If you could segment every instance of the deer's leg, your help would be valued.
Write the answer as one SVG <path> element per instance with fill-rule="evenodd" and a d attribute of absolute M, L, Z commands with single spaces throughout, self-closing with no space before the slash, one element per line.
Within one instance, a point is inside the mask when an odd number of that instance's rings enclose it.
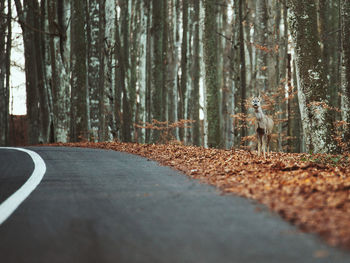
<path fill-rule="evenodd" d="M 262 142 L 263 138 L 261 137 L 264 137 L 260 134 L 258 134 L 258 156 L 262 155 L 261 154 L 262 148 Z"/>
<path fill-rule="evenodd" d="M 269 155 L 269 148 L 271 137 L 270 133 L 268 136 L 267 134 L 267 152 Z"/>
<path fill-rule="evenodd" d="M 267 142 L 266 134 L 262 136 L 262 147 L 263 151 L 264 159 L 266 159 L 266 140 Z"/>

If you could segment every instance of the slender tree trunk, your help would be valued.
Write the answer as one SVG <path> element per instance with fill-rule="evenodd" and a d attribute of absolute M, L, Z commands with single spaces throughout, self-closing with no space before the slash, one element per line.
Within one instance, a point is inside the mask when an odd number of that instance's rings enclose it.
<path fill-rule="evenodd" d="M 167 83 L 168 63 L 167 59 L 168 51 L 168 42 L 169 32 L 168 21 L 169 17 L 168 6 L 168 0 L 163 0 L 162 17 L 162 23 L 163 27 L 162 32 L 162 99 L 161 108 L 162 106 L 161 114 L 162 112 L 161 120 L 164 121 L 168 120 L 167 113 L 167 101 L 168 87 Z"/>
<path fill-rule="evenodd" d="M 121 126 L 122 132 L 121 136 L 123 141 L 131 141 L 131 117 L 129 101 L 127 89 L 126 85 L 127 81 L 127 77 L 128 59 L 129 58 L 125 57 L 127 53 L 125 51 L 127 48 L 127 39 L 124 39 L 123 46 L 121 42 L 121 37 L 119 31 L 119 24 L 116 18 L 116 56 L 118 61 L 117 74 L 117 96 L 121 96 L 119 97 L 115 98 L 120 102 L 117 104 L 121 103 L 121 98 L 122 96 L 122 110 L 120 113 Z M 125 1 L 123 5 L 127 5 L 127 1 Z M 123 21 L 122 23 L 125 27 L 125 22 Z M 125 32 L 125 28 L 121 32 Z M 128 19 L 125 17 L 124 15 L 124 19 Z M 120 107 L 118 105 L 119 109 L 120 111 Z"/>
<path fill-rule="evenodd" d="M 45 71 L 51 74 L 46 74 L 51 91 L 50 91 L 52 98 L 52 111 L 53 115 L 51 129 L 51 135 L 50 142 L 67 142 L 69 135 L 70 103 L 69 99 L 70 81 L 69 73 L 70 69 L 70 53 L 70 37 L 68 23 L 68 17 L 70 17 L 70 1 L 67 0 L 63 1 L 47 0 L 47 7 L 48 31 L 50 34 L 48 41 L 48 56 L 44 59 L 48 60 L 46 63 L 49 68 Z"/>
<path fill-rule="evenodd" d="M 113 0 L 105 0 L 105 18 L 104 25 L 105 23 L 104 37 L 104 48 L 103 50 L 105 58 L 104 69 L 104 86 L 105 92 L 104 96 L 105 106 L 104 112 L 106 113 L 105 120 L 105 131 L 104 135 L 106 140 L 117 139 L 117 133 L 116 120 L 114 108 L 115 88 L 114 90 L 115 75 L 115 71 L 116 59 L 114 50 L 116 45 L 115 44 L 115 33 L 116 7 L 116 2 Z"/>
<path fill-rule="evenodd" d="M 333 137 L 334 133 L 334 129 L 330 112 L 327 108 L 329 104 L 327 96 L 327 81 L 323 63 L 319 60 L 321 53 L 319 38 L 317 28 L 317 18 L 315 2 L 311 0 L 289 0 L 290 13 L 289 18 L 289 24 L 292 37 L 294 44 L 298 86 L 299 103 L 307 151 L 318 153 L 325 152 L 335 152 L 337 148 Z"/>
<path fill-rule="evenodd" d="M 342 41 L 342 75 L 341 73 L 342 79 L 342 90 L 343 94 L 342 99 L 342 118 L 346 123 L 345 125 L 344 140 L 346 143 L 346 150 L 349 151 L 350 149 L 350 45 L 349 41 L 350 37 L 350 2 L 346 0 L 341 0 L 341 17 L 342 25 L 341 29 Z"/>
<path fill-rule="evenodd" d="M 166 78 L 170 81 L 167 82 L 168 87 L 167 92 L 168 100 L 168 112 L 167 114 L 169 123 L 173 123 L 176 122 L 178 114 L 178 78 L 178 68 L 179 56 L 178 47 L 180 46 L 179 41 L 180 41 L 179 32 L 180 23 L 179 22 L 179 13 L 181 12 L 179 0 L 172 0 L 171 5 L 171 21 L 168 34 L 169 38 L 169 46 L 168 59 L 169 63 L 167 68 L 168 72 L 168 77 Z M 171 130 L 171 136 L 176 139 L 177 132 L 176 130 Z"/>
<path fill-rule="evenodd" d="M 10 84 L 11 66 L 10 62 L 11 62 L 12 39 L 12 2 L 11 0 L 7 0 L 8 11 L 7 14 L 7 31 L 6 52 L 6 58 L 5 62 L 6 66 L 5 87 L 5 101 L 7 105 L 5 106 L 4 113 L 6 117 L 5 121 L 3 125 L 4 126 L 5 138 L 5 144 L 8 145 L 9 143 L 9 135 L 10 137 L 9 130 L 9 106 Z"/>
<path fill-rule="evenodd" d="M 100 16 L 100 12 L 102 9 L 102 1 L 96 0 L 88 0 L 87 11 L 86 10 L 87 20 L 86 26 L 87 48 L 87 58 L 88 86 L 87 86 L 89 97 L 89 106 L 88 110 L 89 114 L 90 132 L 90 139 L 93 141 L 101 140 L 101 129 L 103 125 L 100 121 L 100 109 L 99 104 L 101 100 L 99 92 L 100 92 L 100 82 L 101 78 L 100 73 L 100 69 L 104 67 L 101 64 L 101 54 L 103 49 L 100 45 L 100 32 L 101 34 L 100 26 L 101 20 Z"/>
<path fill-rule="evenodd" d="M 242 9 L 244 5 L 245 0 L 239 0 L 239 8 L 238 12 L 239 12 L 238 16 L 239 16 L 239 43 L 240 65 L 241 63 L 239 76 L 240 82 L 239 80 L 241 94 L 240 95 L 240 99 L 241 111 L 243 118 L 243 126 L 241 130 L 241 139 L 247 136 L 246 120 L 247 110 L 245 106 L 247 96 L 246 93 L 247 93 L 246 88 L 246 72 L 245 51 L 244 33 L 243 28 L 243 11 Z M 243 145 L 247 145 L 245 141 L 241 141 L 242 146 Z"/>
<path fill-rule="evenodd" d="M 151 104 L 152 118 L 159 121 L 162 117 L 162 107 L 161 109 L 162 101 L 162 97 L 163 71 L 163 61 L 162 50 L 163 38 L 162 15 L 163 1 L 153 0 L 152 3 L 152 27 L 153 33 L 152 38 L 153 44 L 153 48 L 152 71 L 152 75 L 151 98 Z M 154 143 L 158 142 L 160 138 L 160 133 L 157 129 L 153 131 L 152 142 Z"/>
<path fill-rule="evenodd" d="M 146 88 L 145 100 L 146 122 L 150 123 L 152 118 L 151 113 L 151 95 L 152 65 L 151 60 L 152 54 L 151 39 L 151 35 L 152 13 L 152 1 L 148 2 L 145 2 L 147 15 L 147 24 L 146 29 L 147 27 L 146 52 L 146 66 L 145 64 L 146 70 L 146 81 L 145 86 L 146 84 L 145 90 Z M 145 134 L 145 140 L 148 144 L 151 140 L 151 133 L 150 129 L 146 129 Z"/>
<path fill-rule="evenodd" d="M 106 19 L 105 8 L 106 4 L 106 0 L 99 0 L 99 10 L 98 15 L 99 19 L 98 26 L 98 45 L 99 49 L 98 53 L 99 61 L 98 86 L 98 109 L 99 117 L 98 115 L 99 123 L 99 134 L 98 132 L 99 141 L 108 141 L 108 129 L 107 116 L 108 114 L 106 100 L 105 74 L 106 66 L 105 68 L 106 58 L 106 52 L 105 45 L 106 39 L 105 33 Z"/>
<path fill-rule="evenodd" d="M 184 119 L 185 108 L 185 104 L 187 84 L 187 45 L 188 23 L 188 0 L 183 0 L 182 4 L 183 4 L 182 8 L 183 14 L 183 22 L 182 20 L 183 26 L 182 36 L 181 55 L 181 79 L 179 91 L 178 120 Z M 179 135 L 180 141 L 184 141 L 184 128 L 180 128 L 179 131 Z"/>
<path fill-rule="evenodd" d="M 5 46 L 6 34 L 7 20 L 6 22 L 7 17 L 5 13 L 5 0 L 1 0 L 0 3 L 0 145 L 6 145 L 7 135 L 6 130 L 8 125 L 6 108 L 8 108 L 7 92 L 5 83 L 6 73 L 6 50 Z"/>
<path fill-rule="evenodd" d="M 199 31 L 199 27 L 200 19 L 199 21 L 200 11 L 200 0 L 194 0 L 194 15 L 193 22 L 195 26 L 194 32 L 194 36 L 193 45 L 194 45 L 193 52 L 193 78 L 192 85 L 193 85 L 191 98 L 193 102 L 191 115 L 194 121 L 192 125 L 193 129 L 192 136 L 192 141 L 195 146 L 200 146 L 200 126 L 199 109 L 200 111 L 199 104 L 199 94 L 200 68 L 200 54 Z"/>
<path fill-rule="evenodd" d="M 207 93 L 206 106 L 207 110 L 208 130 L 208 147 L 220 147 L 222 142 L 221 143 L 220 120 L 219 116 L 220 112 L 219 93 L 218 73 L 217 69 L 218 65 L 217 48 L 218 48 L 217 41 L 217 35 L 214 33 L 217 32 L 217 28 L 216 11 L 213 15 L 213 10 L 216 10 L 216 0 L 205 0 L 204 3 L 205 14 L 204 23 L 204 50 L 205 72 L 205 84 Z"/>
<path fill-rule="evenodd" d="M 267 11 L 266 0 L 256 0 L 256 31 L 257 31 L 256 36 L 257 38 L 255 42 L 256 46 L 257 65 L 257 75 L 256 83 L 258 91 L 267 91 L 268 82 L 267 59 L 267 53 L 265 49 L 267 46 L 267 24 L 268 18 Z"/>
<path fill-rule="evenodd" d="M 39 93 L 38 89 L 37 58 L 35 55 L 35 37 L 34 31 L 28 28 L 34 28 L 34 4 L 32 0 L 27 0 L 23 2 L 23 6 L 21 0 L 15 0 L 16 8 L 20 23 L 23 34 L 24 48 L 25 64 L 26 86 L 26 97 L 28 128 L 28 144 L 36 144 L 39 142 L 40 128 L 40 124 L 39 122 L 40 118 L 38 101 Z"/>
<path fill-rule="evenodd" d="M 72 30 L 71 34 L 72 54 L 72 75 L 71 98 L 71 119 L 70 140 L 74 142 L 79 141 L 86 140 L 89 138 L 88 125 L 88 93 L 86 80 L 87 78 L 86 58 L 87 58 L 85 26 L 85 20 L 86 16 L 85 12 L 86 8 L 86 2 L 83 0 L 74 0 L 72 7 Z"/>

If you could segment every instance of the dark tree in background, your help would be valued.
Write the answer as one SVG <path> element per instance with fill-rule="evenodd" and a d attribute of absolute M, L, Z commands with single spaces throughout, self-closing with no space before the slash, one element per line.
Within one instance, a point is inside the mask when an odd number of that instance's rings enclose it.
<path fill-rule="evenodd" d="M 7 52 L 11 52 L 7 47 L 6 42 L 8 42 L 11 37 L 10 33 L 7 36 L 6 32 L 8 24 L 8 17 L 5 12 L 5 0 L 1 0 L 0 3 L 0 145 L 5 145 L 8 143 L 9 113 L 8 114 L 9 108 L 9 92 L 6 80 L 6 76 L 8 76 L 7 57 Z"/>
<path fill-rule="evenodd" d="M 341 5 L 341 31 L 342 63 L 341 73 L 342 79 L 342 89 L 343 95 L 342 97 L 343 101 L 343 105 L 342 109 L 343 119 L 345 122 L 345 127 L 344 140 L 346 144 L 347 149 L 350 149 L 350 99 L 350 45 L 349 41 L 350 37 L 350 2 L 345 0 L 340 1 Z"/>
<path fill-rule="evenodd" d="M 200 30 L 199 32 L 200 24 L 200 0 L 193 0 L 194 15 L 193 19 L 194 27 L 194 31 L 193 46 L 194 44 L 193 51 L 193 66 L 192 77 L 193 79 L 192 84 L 193 86 L 191 96 L 191 111 L 190 113 L 191 119 L 195 121 L 193 124 L 192 141 L 194 145 L 199 146 L 200 144 L 200 106 L 199 101 L 200 97 L 199 93 L 200 87 L 199 87 L 201 67 L 200 64 L 200 47 L 199 38 Z"/>
<path fill-rule="evenodd" d="M 72 45 L 71 47 L 72 51 L 71 56 L 72 69 L 71 90 L 71 114 L 70 141 L 80 141 L 89 139 L 88 120 L 88 94 L 86 78 L 87 78 L 87 69 L 86 62 L 87 52 L 86 43 L 86 32 L 85 28 L 86 18 L 86 2 L 83 0 L 74 0 L 72 7 L 72 20 L 71 41 Z"/>
<path fill-rule="evenodd" d="M 205 14 L 204 29 L 204 51 L 205 73 L 205 80 L 207 95 L 206 93 L 208 128 L 208 147 L 219 147 L 221 143 L 220 123 L 219 94 L 218 70 L 217 37 L 217 28 L 216 5 L 216 1 L 212 0 L 205 0 L 204 3 Z"/>

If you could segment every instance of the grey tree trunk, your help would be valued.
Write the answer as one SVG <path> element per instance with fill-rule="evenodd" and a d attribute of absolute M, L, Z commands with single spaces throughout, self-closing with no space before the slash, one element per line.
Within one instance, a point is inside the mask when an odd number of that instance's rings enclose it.
<path fill-rule="evenodd" d="M 321 53 L 320 44 L 317 27 L 317 15 L 315 2 L 311 0 L 289 0 L 289 25 L 294 45 L 297 76 L 299 103 L 303 127 L 303 131 L 306 144 L 306 151 L 317 153 L 334 152 L 337 150 L 336 144 L 333 137 L 334 133 L 334 129 L 330 112 L 328 108 L 329 102 L 327 96 L 327 81 L 323 62 L 321 58 Z"/>
<path fill-rule="evenodd" d="M 5 81 L 6 77 L 8 73 L 6 69 L 6 46 L 5 42 L 8 37 L 6 37 L 7 20 L 7 16 L 5 12 L 5 0 L 1 0 L 0 3 L 0 63 L 0 120 L 0 145 L 4 146 L 7 142 L 8 132 L 7 133 L 8 127 L 8 117 L 9 99 L 8 92 Z"/>
<path fill-rule="evenodd" d="M 342 72 L 341 76 L 342 84 L 342 90 L 343 94 L 342 99 L 342 118 L 346 123 L 345 125 L 344 140 L 346 144 L 344 150 L 350 151 L 350 45 L 349 41 L 350 37 L 350 2 L 346 0 L 341 0 L 341 19 L 342 25 L 341 29 L 342 43 Z"/>
<path fill-rule="evenodd" d="M 128 45 L 128 40 L 124 38 L 123 45 L 121 41 L 122 38 L 120 34 L 118 19 L 116 19 L 116 56 L 118 63 L 116 74 L 116 99 L 118 102 L 118 110 L 117 114 L 121 124 L 121 137 L 123 141 L 131 141 L 131 117 L 129 101 L 127 89 L 127 77 L 128 59 L 126 50 Z M 122 24 L 125 28 L 128 25 L 125 21 L 122 21 Z M 125 1 L 123 5 L 125 9 L 128 1 Z M 121 30 L 125 35 L 126 28 Z M 124 20 L 128 19 L 124 15 Z"/>
<path fill-rule="evenodd" d="M 70 140 L 74 142 L 86 140 L 89 138 L 88 123 L 88 101 L 87 78 L 87 69 L 86 64 L 87 53 L 85 28 L 86 20 L 86 2 L 83 0 L 74 0 L 71 8 L 72 12 L 71 49 L 72 50 L 71 57 L 72 64 L 71 99 L 71 117 Z"/>
<path fill-rule="evenodd" d="M 181 80 L 179 90 L 179 97 L 178 114 L 178 118 L 179 120 L 184 119 L 185 111 L 186 89 L 187 91 L 187 49 L 188 21 L 188 0 L 183 0 L 182 4 L 183 18 L 182 25 L 183 29 L 182 33 L 181 58 Z M 184 141 L 184 128 L 179 128 L 179 137 L 180 141 Z"/>
<path fill-rule="evenodd" d="M 152 33 L 153 49 L 152 53 L 153 55 L 152 62 L 151 101 L 151 106 L 152 118 L 159 121 L 162 119 L 162 107 L 161 109 L 162 101 L 162 94 L 163 86 L 162 88 L 163 80 L 163 59 L 162 50 L 163 38 L 162 15 L 163 1 L 155 0 L 152 3 L 152 25 L 153 35 Z M 152 142 L 155 143 L 159 141 L 160 137 L 160 132 L 154 129 L 152 137 Z"/>
<path fill-rule="evenodd" d="M 268 87 L 268 81 L 267 58 L 267 53 L 265 49 L 267 46 L 267 24 L 268 18 L 267 11 L 266 0 L 256 0 L 256 20 L 255 24 L 256 28 L 256 39 L 255 43 L 256 45 L 257 69 L 256 84 L 258 90 L 266 92 Z"/>
<path fill-rule="evenodd" d="M 204 21 L 204 37 L 203 41 L 204 47 L 205 76 L 206 100 L 206 105 L 208 125 L 208 147 L 220 147 L 222 143 L 221 139 L 220 122 L 220 116 L 219 118 L 220 110 L 219 93 L 218 72 L 217 70 L 218 66 L 217 47 L 218 49 L 217 40 L 217 34 L 215 34 L 217 27 L 216 12 L 213 13 L 213 10 L 216 10 L 216 0 L 205 0 L 204 3 L 205 16 Z"/>
<path fill-rule="evenodd" d="M 100 72 L 101 67 L 103 71 L 103 65 L 101 65 L 101 59 L 100 54 L 102 53 L 103 47 L 100 46 L 100 32 L 101 34 L 100 25 L 101 22 L 100 13 L 103 9 L 102 4 L 105 1 L 92 0 L 88 0 L 87 11 L 86 13 L 87 17 L 86 31 L 87 33 L 87 60 L 88 84 L 87 88 L 89 93 L 89 112 L 90 132 L 91 140 L 95 141 L 100 140 L 100 122 L 99 118 L 101 117 L 99 104 L 101 100 L 99 92 L 100 92 L 100 83 L 101 79 Z"/>
<path fill-rule="evenodd" d="M 193 21 L 195 29 L 194 28 L 193 53 L 193 70 L 192 93 L 191 97 L 193 102 L 191 115 L 194 122 L 192 125 L 193 129 L 192 130 L 192 141 L 194 145 L 199 146 L 200 144 L 200 126 L 199 109 L 200 111 L 199 104 L 199 89 L 200 73 L 201 69 L 200 64 L 200 57 L 199 29 L 200 19 L 199 21 L 200 13 L 200 0 L 194 0 L 194 16 Z"/>
<path fill-rule="evenodd" d="M 48 108 L 46 89 L 43 73 L 41 42 L 39 34 L 40 30 L 38 18 L 41 18 L 35 14 L 40 9 L 37 0 L 25 0 L 22 7 L 21 1 L 15 0 L 16 8 L 23 34 L 24 45 L 25 67 L 26 83 L 28 127 L 28 144 L 36 144 L 40 142 L 46 142 L 48 138 L 49 121 Z"/>
<path fill-rule="evenodd" d="M 53 115 L 52 119 L 51 136 L 50 141 L 55 142 L 66 142 L 69 140 L 70 100 L 70 79 L 69 75 L 70 69 L 70 37 L 68 23 L 68 18 L 70 15 L 70 1 L 67 0 L 63 1 L 47 0 L 47 8 L 48 30 L 50 34 L 48 39 L 49 45 L 48 55 L 45 59 L 48 68 L 45 72 L 52 72 L 46 76 L 51 87 L 52 105 L 52 111 Z"/>

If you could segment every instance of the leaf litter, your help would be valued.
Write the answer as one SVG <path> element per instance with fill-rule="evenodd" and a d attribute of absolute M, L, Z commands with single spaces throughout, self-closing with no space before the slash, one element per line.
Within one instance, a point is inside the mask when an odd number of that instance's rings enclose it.
<path fill-rule="evenodd" d="M 241 150 L 227 150 L 170 144 L 146 144 L 111 142 L 94 143 L 90 142 L 58 144 L 50 145 L 79 147 L 100 148 L 126 152 L 139 155 L 157 161 L 162 165 L 169 166 L 205 183 L 218 187 L 224 193 L 229 193 L 253 199 L 265 205 L 285 219 L 298 227 L 302 231 L 319 234 L 329 245 L 350 249 L 350 176 L 349 155 L 340 156 L 281 153 L 272 152 L 266 159 L 257 156 L 256 152 Z"/>

